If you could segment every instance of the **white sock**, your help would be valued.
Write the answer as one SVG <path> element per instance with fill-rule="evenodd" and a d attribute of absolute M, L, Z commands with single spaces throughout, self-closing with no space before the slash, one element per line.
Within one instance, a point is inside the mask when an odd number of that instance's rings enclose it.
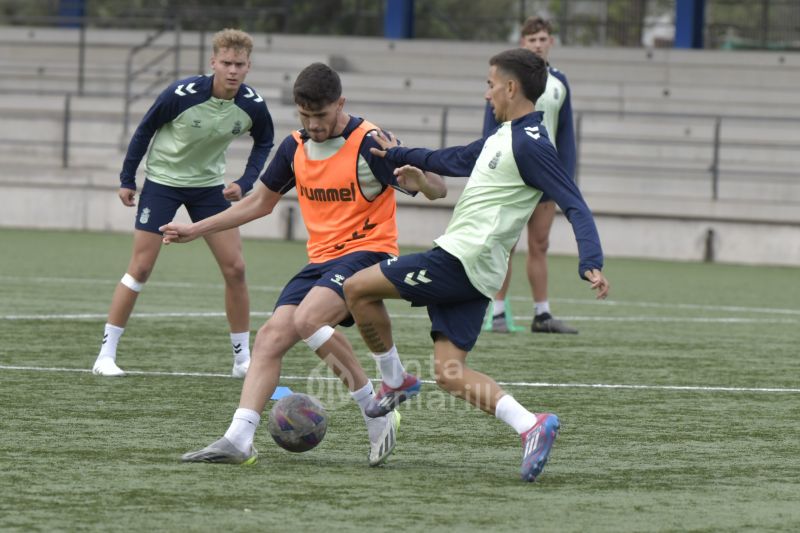
<path fill-rule="evenodd" d="M 104 331 L 103 339 L 98 357 L 98 359 L 102 357 L 108 357 L 115 361 L 116 358 L 117 346 L 121 336 L 126 328 L 119 327 L 106 323 Z"/>
<path fill-rule="evenodd" d="M 403 382 L 405 378 L 405 370 L 399 358 L 399 354 L 395 345 L 388 351 L 380 354 L 372 354 L 373 359 L 377 362 L 383 381 L 388 385 L 393 388 L 399 387 Z"/>
<path fill-rule="evenodd" d="M 510 395 L 505 395 L 496 403 L 495 417 L 501 420 L 512 426 L 517 433 L 521 434 L 530 429 L 536 424 L 537 420 L 536 415 L 527 410 Z"/>
<path fill-rule="evenodd" d="M 534 306 L 535 310 L 535 315 L 540 315 L 544 313 L 550 313 L 549 301 L 546 300 L 541 302 L 535 302 Z"/>
<path fill-rule="evenodd" d="M 241 363 L 250 359 L 249 341 L 250 337 L 250 331 L 239 333 L 230 333 L 230 339 L 231 341 L 234 359 L 236 363 Z"/>
<path fill-rule="evenodd" d="M 245 453 L 249 453 L 253 443 L 256 430 L 260 421 L 260 415 L 252 409 L 237 408 L 234 415 L 230 426 L 224 435 L 227 439 L 233 443 L 236 448 Z"/>
<path fill-rule="evenodd" d="M 505 313 L 505 299 L 500 299 L 502 300 L 495 299 L 493 302 L 493 316 L 494 316 Z"/>
<path fill-rule="evenodd" d="M 368 381 L 366 385 L 359 389 L 350 393 L 352 399 L 357 403 L 361 410 L 363 415 L 367 405 L 372 398 L 374 393 L 374 390 L 372 382 Z"/>
<path fill-rule="evenodd" d="M 364 387 L 350 393 L 352 398 L 358 405 L 360 409 L 367 428 L 369 440 L 371 441 L 378 438 L 385 427 L 386 422 L 385 417 L 373 418 L 367 416 L 365 412 L 366 405 L 373 397 L 374 393 L 373 384 L 369 380 Z"/>

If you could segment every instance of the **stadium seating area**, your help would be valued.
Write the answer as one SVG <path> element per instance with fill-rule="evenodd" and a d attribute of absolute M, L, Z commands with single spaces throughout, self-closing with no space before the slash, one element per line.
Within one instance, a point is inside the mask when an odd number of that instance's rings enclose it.
<path fill-rule="evenodd" d="M 674 219 L 689 225 L 684 247 L 669 250 L 672 258 L 701 259 L 710 244 L 701 238 L 712 225 L 720 235 L 757 224 L 766 228 L 779 224 L 796 233 L 800 227 L 800 127 L 800 53 L 561 48 L 553 48 L 552 61 L 569 75 L 579 136 L 579 184 L 599 217 L 608 217 L 606 225 L 615 230 L 632 216 L 646 225 Z M 0 186 L 33 199 L 49 188 L 74 190 L 77 204 L 97 205 L 98 200 L 79 200 L 86 188 L 106 193 L 115 188 L 122 148 L 157 91 L 175 77 L 175 34 L 163 34 L 130 59 L 134 71 L 161 55 L 165 56 L 131 82 L 131 94 L 152 91 L 131 103 L 129 132 L 124 130 L 126 66 L 132 48 L 145 41 L 147 32 L 92 29 L 86 33 L 85 69 L 80 74 L 79 31 L 71 29 L 8 27 L 0 34 L 0 117 L 0 155 L 4 168 Z M 313 60 L 327 62 L 341 71 L 350 113 L 364 116 L 399 135 L 407 145 L 435 147 L 471 142 L 480 134 L 487 59 L 507 46 L 502 44 L 258 34 L 248 83 L 257 88 L 270 107 L 278 139 L 298 125 L 290 93 L 295 74 Z M 210 34 L 181 33 L 178 77 L 193 75 L 207 66 Z M 730 261 L 800 263 L 800 250 L 776 258 L 772 249 L 749 259 L 720 242 L 717 258 Z M 447 209 L 430 209 L 414 199 L 408 207 L 432 229 L 414 234 L 425 241 L 446 223 Z M 108 208 L 82 215 L 88 228 L 128 229 L 128 213 L 108 217 Z M 606 240 L 609 254 L 658 256 L 659 250 L 637 250 L 624 236 Z M 32 225 L 21 201 L 0 213 L 0 225 Z M 231 147 L 229 168 L 234 174 L 250 149 L 245 138 Z M 558 239 L 558 232 L 566 233 L 563 223 L 554 236 L 554 251 L 570 252 L 572 238 Z M 261 228 L 270 237 L 285 231 Z"/>

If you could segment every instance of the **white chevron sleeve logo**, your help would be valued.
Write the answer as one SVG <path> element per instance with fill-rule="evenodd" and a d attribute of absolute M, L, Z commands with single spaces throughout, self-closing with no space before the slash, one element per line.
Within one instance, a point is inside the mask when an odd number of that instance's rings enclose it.
<path fill-rule="evenodd" d="M 195 94 L 198 92 L 194 88 L 195 82 L 185 85 L 182 84 L 177 87 L 174 93 L 179 96 L 184 96 L 187 94 Z M 186 93 L 184 91 L 184 86 L 185 88 Z"/>
<path fill-rule="evenodd" d="M 246 98 L 251 98 L 255 97 L 254 102 L 259 103 L 259 102 L 263 102 L 263 98 L 257 93 L 253 91 L 250 87 L 245 87 L 247 92 L 244 96 Z"/>
<path fill-rule="evenodd" d="M 536 140 L 540 139 L 540 135 L 538 126 L 534 127 L 528 127 L 524 128 L 525 133 L 532 138 Z"/>

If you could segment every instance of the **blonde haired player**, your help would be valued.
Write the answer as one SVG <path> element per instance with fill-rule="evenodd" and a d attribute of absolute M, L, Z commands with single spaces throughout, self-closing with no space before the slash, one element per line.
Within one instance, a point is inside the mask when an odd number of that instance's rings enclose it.
<path fill-rule="evenodd" d="M 125 273 L 114 291 L 100 351 L 93 366 L 93 373 L 102 376 L 124 376 L 124 371 L 116 364 L 117 347 L 138 298 L 153 269 L 162 245 L 159 227 L 171 221 L 180 205 L 184 205 L 192 220 L 198 221 L 225 210 L 234 202 L 239 200 L 251 189 L 261 170 L 273 145 L 273 123 L 265 102 L 254 89 L 243 83 L 249 70 L 253 41 L 247 33 L 232 28 L 215 33 L 210 64 L 213 74 L 194 76 L 174 82 L 161 93 L 143 118 L 130 141 L 120 177 L 119 198 L 126 207 L 137 207 L 132 255 Z M 204 238 L 224 277 L 226 313 L 229 325 L 233 363 L 231 375 L 243 378 L 249 366 L 249 299 L 245 276 L 245 266 L 238 229 L 233 228 Z M 233 139 L 247 134 L 253 138 L 253 145 L 243 175 L 228 186 L 224 184 L 225 152 Z M 136 170 L 147 152 L 144 184 L 136 206 Z"/>

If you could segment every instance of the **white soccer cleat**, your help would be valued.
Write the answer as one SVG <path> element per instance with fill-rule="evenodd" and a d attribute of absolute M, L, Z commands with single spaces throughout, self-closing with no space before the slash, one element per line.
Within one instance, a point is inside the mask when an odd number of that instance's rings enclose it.
<path fill-rule="evenodd" d="M 125 376 L 125 372 L 117 366 L 114 360 L 110 357 L 99 357 L 93 366 L 92 373 L 96 375 L 108 377 L 120 377 Z"/>
<path fill-rule="evenodd" d="M 213 443 L 203 449 L 192 452 L 185 453 L 181 458 L 182 462 L 197 463 L 195 462 L 208 463 L 252 465 L 257 464 L 258 451 L 251 445 L 249 452 L 245 453 L 236 448 L 226 437 L 222 437 Z"/>
<path fill-rule="evenodd" d="M 369 466 L 377 466 L 383 464 L 392 453 L 396 445 L 397 433 L 400 425 L 401 415 L 398 411 L 393 411 L 383 417 L 367 419 L 368 432 L 370 437 Z"/>
<path fill-rule="evenodd" d="M 232 377 L 241 379 L 244 378 L 249 368 L 250 362 L 250 358 L 245 361 L 240 363 L 234 362 L 231 372 Z"/>

